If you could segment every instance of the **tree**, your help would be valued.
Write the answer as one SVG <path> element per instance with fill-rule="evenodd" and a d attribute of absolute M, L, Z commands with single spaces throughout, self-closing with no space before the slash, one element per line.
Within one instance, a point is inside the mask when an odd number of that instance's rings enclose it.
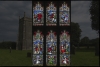
<path fill-rule="evenodd" d="M 99 56 L 99 38 L 94 38 L 96 39 L 91 39 L 91 42 L 92 44 L 95 48 L 95 55 L 98 56 Z"/>
<path fill-rule="evenodd" d="M 89 47 L 90 41 L 88 37 L 85 36 L 85 38 L 84 36 L 81 40 L 81 45 L 87 46 L 88 49 Z"/>
<path fill-rule="evenodd" d="M 75 46 L 79 46 L 76 44 L 79 44 L 81 35 L 81 31 L 82 32 L 78 23 L 71 22 L 71 44 Z"/>
<path fill-rule="evenodd" d="M 99 35 L 99 1 L 91 1 L 90 9 L 89 10 L 91 15 L 90 20 L 91 18 L 91 25 L 92 29 L 97 31 Z M 99 46 L 98 48 L 99 44 L 95 44 L 96 50 L 96 55 L 99 55 L 98 51 L 99 53 Z M 97 51 L 97 49 L 98 49 L 98 50 Z"/>
<path fill-rule="evenodd" d="M 90 41 L 92 44 L 99 44 L 99 38 L 94 38 L 96 39 L 91 39 Z M 92 45 L 94 46 L 96 45 Z"/>
<path fill-rule="evenodd" d="M 91 3 L 89 11 L 91 15 L 90 20 L 91 18 L 91 25 L 92 29 L 97 31 L 99 34 L 99 1 L 91 1 Z"/>
<path fill-rule="evenodd" d="M 0 48 L 3 49 L 9 49 L 11 46 L 12 49 L 16 49 L 16 42 L 6 41 L 4 41 L 0 43 Z"/>
<path fill-rule="evenodd" d="M 80 39 L 81 35 L 81 31 L 82 32 L 78 23 L 71 22 L 71 38 L 70 36 L 71 42 L 71 54 L 75 54 L 75 47 L 73 46 L 78 46 L 79 44 Z"/>

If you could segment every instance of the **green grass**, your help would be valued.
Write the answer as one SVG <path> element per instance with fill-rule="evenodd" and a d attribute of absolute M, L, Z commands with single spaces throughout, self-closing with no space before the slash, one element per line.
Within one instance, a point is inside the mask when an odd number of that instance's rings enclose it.
<path fill-rule="evenodd" d="M 80 49 L 75 49 L 76 53 L 75 51 L 75 55 L 71 55 L 71 66 L 99 66 L 99 56 L 95 56 L 95 48 L 94 47 L 90 47 L 88 50 L 86 47 L 80 47 Z"/>
<path fill-rule="evenodd" d="M 4 51 L 4 49 L 0 49 L 0 66 L 31 66 L 32 65 L 32 61 L 31 58 L 27 57 L 27 52 L 31 52 L 32 51 L 22 50 L 24 51 L 16 50 L 12 50 L 12 53 L 10 53 L 10 51 L 5 49 Z"/>
<path fill-rule="evenodd" d="M 31 52 L 32 51 L 24 50 L 23 51 L 17 50 L 12 50 L 12 53 L 9 52 L 11 51 L 4 49 L 0 49 L 0 66 L 32 66 L 32 59 L 33 58 L 27 57 L 27 52 Z M 87 49 L 83 48 L 85 49 L 82 48 L 80 49 L 76 49 L 75 55 L 71 55 L 71 66 L 99 66 L 99 57 L 97 56 L 95 56 L 94 48 Z"/>
<path fill-rule="evenodd" d="M 99 66 L 99 57 L 94 55 L 96 54 L 93 52 L 76 52 L 75 55 L 71 55 L 71 66 Z"/>

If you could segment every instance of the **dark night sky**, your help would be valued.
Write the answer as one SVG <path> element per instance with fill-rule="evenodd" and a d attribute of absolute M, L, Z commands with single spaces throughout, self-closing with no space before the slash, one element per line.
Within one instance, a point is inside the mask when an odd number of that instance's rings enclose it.
<path fill-rule="evenodd" d="M 82 35 L 81 39 L 82 38 L 85 36 L 89 37 L 89 39 L 97 38 L 98 36 L 96 32 L 97 31 L 92 30 L 91 25 L 90 15 L 89 10 L 91 1 L 72 1 L 71 4 L 71 21 L 74 22 L 79 23 L 80 27 L 82 31 L 81 35 Z"/>
<path fill-rule="evenodd" d="M 18 28 L 19 16 L 23 17 L 24 16 L 24 12 L 26 12 L 27 17 L 32 17 L 32 2 L 30 1 L 0 1 L 0 41 L 4 41 L 2 40 L 7 41 L 16 41 L 17 40 Z"/>
<path fill-rule="evenodd" d="M 19 16 L 23 17 L 24 16 L 24 12 L 26 12 L 26 16 L 32 18 L 32 2 L 30 1 L 0 1 L 0 41 L 15 41 L 17 40 L 18 28 Z M 82 30 L 82 35 L 81 33 L 82 37 L 81 38 L 85 36 L 87 36 L 91 39 L 98 37 L 95 31 L 91 29 L 91 24 L 89 11 L 90 1 L 72 1 L 71 4 L 71 21 L 78 23 L 79 23 L 80 27 Z"/>

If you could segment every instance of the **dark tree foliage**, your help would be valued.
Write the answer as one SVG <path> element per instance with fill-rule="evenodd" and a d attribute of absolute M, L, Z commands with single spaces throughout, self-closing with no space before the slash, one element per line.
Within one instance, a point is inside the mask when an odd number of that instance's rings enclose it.
<path fill-rule="evenodd" d="M 99 0 L 97 1 L 91 1 L 90 7 L 89 11 L 91 16 L 90 18 L 91 20 L 91 25 L 92 29 L 97 31 L 99 34 Z"/>
<path fill-rule="evenodd" d="M 90 43 L 90 39 L 86 36 L 82 38 L 81 41 L 81 45 L 86 46 L 87 46 L 88 50 L 89 49 Z"/>
<path fill-rule="evenodd" d="M 1 42 L 0 45 L 0 49 L 10 49 L 11 46 L 12 49 L 16 49 L 16 42 L 6 41 L 5 42 Z"/>
<path fill-rule="evenodd" d="M 78 23 L 71 22 L 71 39 L 70 37 L 71 43 L 71 54 L 75 54 L 75 47 L 79 45 L 81 35 L 81 31 L 80 27 Z"/>
<path fill-rule="evenodd" d="M 94 44 L 99 44 L 99 38 L 94 38 L 96 39 L 91 39 L 90 42 L 95 45 L 94 46 L 96 45 Z"/>
<path fill-rule="evenodd" d="M 71 44 L 75 46 L 77 46 L 78 43 L 79 45 L 81 35 L 81 31 L 82 32 L 78 23 L 71 22 Z"/>

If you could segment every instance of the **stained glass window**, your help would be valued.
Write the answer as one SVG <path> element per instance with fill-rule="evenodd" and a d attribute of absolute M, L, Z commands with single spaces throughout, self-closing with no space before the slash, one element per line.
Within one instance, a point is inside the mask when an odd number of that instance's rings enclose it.
<path fill-rule="evenodd" d="M 43 36 L 42 31 L 41 33 L 38 29 L 38 31 L 34 32 L 33 39 L 33 65 L 34 65 L 38 66 L 36 65 L 41 66 L 43 65 L 43 45 L 44 47 L 43 42 Z"/>
<path fill-rule="evenodd" d="M 68 35 L 68 31 L 67 33 L 65 29 L 64 31 L 61 32 L 60 37 L 60 66 L 69 66 L 70 64 L 70 38 L 69 40 L 70 36 Z"/>
<path fill-rule="evenodd" d="M 57 11 L 56 13 L 57 9 L 52 2 L 51 2 L 47 8 L 46 9 L 46 25 L 49 26 L 56 26 L 57 20 Z"/>
<path fill-rule="evenodd" d="M 43 26 L 44 20 L 44 13 L 43 15 L 44 9 L 39 2 L 34 6 L 33 7 L 33 25 L 36 26 Z"/>
<path fill-rule="evenodd" d="M 40 1 L 38 2 L 36 1 L 31 2 L 33 3 L 33 14 L 32 12 L 33 16 L 33 21 L 32 19 L 33 25 L 32 29 L 33 31 L 33 44 L 32 48 L 33 53 L 32 58 L 32 62 L 33 66 L 58 66 L 56 65 L 65 66 L 70 66 L 70 39 L 69 30 L 68 32 L 70 25 L 70 8 L 69 3 L 71 2 L 67 1 L 66 2 L 64 1 L 59 2 L 55 1 L 43 1 L 45 2 Z M 60 24 L 57 24 L 58 23 Z"/>
<path fill-rule="evenodd" d="M 56 33 L 51 30 L 49 30 L 51 31 L 47 33 L 46 38 L 46 65 L 49 66 L 55 66 L 57 63 L 57 38 Z"/>
<path fill-rule="evenodd" d="M 70 25 L 70 13 L 68 12 L 70 12 L 69 8 L 65 2 L 64 2 L 60 8 L 59 6 L 59 20 L 60 26 Z"/>

